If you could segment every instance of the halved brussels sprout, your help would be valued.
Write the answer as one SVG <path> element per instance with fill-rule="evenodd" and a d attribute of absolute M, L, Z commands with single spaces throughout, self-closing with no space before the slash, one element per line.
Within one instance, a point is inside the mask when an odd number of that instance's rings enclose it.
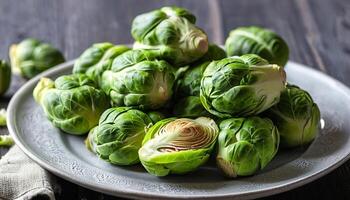
<path fill-rule="evenodd" d="M 40 73 L 52 67 L 64 62 L 65 60 L 63 56 L 59 50 L 55 48 L 50 44 L 39 41 L 35 39 L 26 39 L 19 43 L 20 44 L 15 44 L 10 47 L 10 51 L 9 53 L 11 61 L 12 68 L 14 73 L 18 73 L 22 75 L 27 78 L 31 78 Z"/>
<path fill-rule="evenodd" d="M 256 54 L 265 59 L 272 64 L 276 64 L 280 66 L 284 67 L 288 60 L 289 54 L 289 50 L 288 46 L 284 40 L 278 35 L 272 31 L 261 27 L 252 26 L 248 27 L 240 27 L 235 29 L 231 31 L 229 36 L 226 41 L 225 45 L 228 56 L 240 56 L 246 54 Z"/>
<path fill-rule="evenodd" d="M 10 85 L 11 79 L 11 68 L 7 62 L 3 60 L 0 60 L 0 96 L 4 94 L 8 89 Z"/>
<path fill-rule="evenodd" d="M 164 105 L 170 98 L 172 94 L 172 89 L 174 81 L 174 72 L 173 67 L 166 62 L 161 60 L 161 61 L 156 60 L 152 61 L 147 60 L 143 61 L 146 58 L 142 56 L 134 60 L 128 60 L 123 58 L 134 57 L 131 55 L 140 55 L 134 51 L 128 57 L 123 54 L 114 61 L 111 70 L 108 70 L 103 73 L 101 87 L 111 99 L 114 106 L 125 106 L 143 109 L 157 109 Z M 125 54 L 129 54 L 127 51 Z M 138 61 L 139 58 L 142 61 Z"/>
<path fill-rule="evenodd" d="M 318 126 L 320 119 L 320 112 L 317 105 L 313 100 L 309 93 L 303 90 L 296 86 L 292 85 L 287 85 L 287 88 L 281 93 L 280 102 L 271 108 L 265 113 L 269 118 L 273 120 L 277 127 L 280 133 L 281 139 L 281 147 L 293 147 L 308 144 L 316 137 Z"/>
<path fill-rule="evenodd" d="M 110 43 L 96 43 L 98 44 L 93 44 L 90 48 L 86 49 L 82 54 L 76 61 L 73 69 L 73 73 L 86 73 L 87 75 L 98 83 L 99 83 L 103 72 L 110 69 L 114 58 L 127 51 L 131 49 L 126 46 L 122 45 L 114 45 Z"/>
<path fill-rule="evenodd" d="M 244 176 L 252 175 L 259 170 L 263 169 L 273 158 L 277 153 L 279 145 L 279 134 L 277 129 L 269 118 L 252 117 L 247 118 L 232 118 L 224 120 L 220 123 L 220 131 L 218 139 L 218 146 L 217 163 L 219 168 L 229 177 Z"/>
<path fill-rule="evenodd" d="M 133 20 L 131 33 L 135 40 L 134 49 L 147 49 L 153 51 L 162 56 L 162 58 L 177 67 L 188 64 L 202 57 L 208 51 L 208 42 L 207 35 L 199 28 L 194 25 L 195 21 L 196 21 L 195 16 L 185 9 L 177 7 L 164 7 L 153 11 L 139 15 Z"/>
<path fill-rule="evenodd" d="M 218 135 L 218 128 L 215 122 L 209 118 L 201 117 L 194 120 L 185 118 L 175 119 L 177 118 L 170 118 L 160 121 L 150 128 L 143 141 L 143 145 L 139 151 L 139 157 L 142 164 L 149 173 L 158 176 L 165 176 L 169 174 L 184 174 L 195 170 L 207 161 L 214 146 Z"/>
<path fill-rule="evenodd" d="M 117 107 L 115 108 L 110 108 L 103 113 L 99 121 L 99 125 L 91 130 L 86 141 L 87 148 L 97 154 L 101 158 L 116 165 L 131 165 L 139 162 L 138 151 L 141 146 L 147 130 L 152 124 L 151 118 L 143 112 L 138 110 L 126 107 Z"/>
<path fill-rule="evenodd" d="M 72 75 L 68 75 L 62 76 L 53 81 L 47 78 L 42 78 L 34 89 L 33 94 L 34 98 L 43 108 L 48 118 L 53 124 L 55 126 L 68 133 L 76 135 L 81 135 L 87 133 L 92 128 L 97 125 L 99 118 L 103 111 L 109 107 L 108 99 L 104 92 L 96 88 L 97 86 L 95 82 L 87 76 L 83 74 L 74 74 Z"/>
<path fill-rule="evenodd" d="M 258 114 L 279 102 L 280 93 L 285 89 L 285 73 L 282 67 L 276 65 L 268 64 L 267 61 L 254 54 L 248 54 L 240 57 L 232 57 L 223 59 L 219 61 L 215 61 L 211 62 L 204 72 L 201 82 L 200 93 L 200 98 L 203 105 L 209 112 L 221 118 L 235 117 L 240 116 L 248 116 Z"/>

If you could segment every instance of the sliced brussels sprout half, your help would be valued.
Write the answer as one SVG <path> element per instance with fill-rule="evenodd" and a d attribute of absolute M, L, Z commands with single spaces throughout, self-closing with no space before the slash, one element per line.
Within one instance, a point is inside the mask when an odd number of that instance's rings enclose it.
<path fill-rule="evenodd" d="M 199 28 L 195 26 L 196 17 L 188 11 L 182 8 L 176 7 L 164 7 L 153 11 L 139 15 L 133 20 L 131 33 L 136 42 L 134 44 L 134 49 L 147 49 L 157 53 L 164 59 L 176 67 L 179 67 L 190 63 L 202 57 L 208 51 L 208 39 L 206 34 Z"/>
<path fill-rule="evenodd" d="M 65 61 L 64 57 L 61 52 L 50 44 L 41 42 L 41 41 L 34 39 L 30 38 L 24 40 L 18 44 L 13 44 L 10 48 L 9 54 L 10 56 L 11 64 L 13 72 L 21 75 L 27 78 L 31 78 L 40 73 L 44 71 Z"/>
<path fill-rule="evenodd" d="M 140 58 L 141 61 L 131 61 L 127 64 L 125 61 L 124 65 L 115 64 L 120 60 L 118 56 L 114 63 L 111 70 L 108 70 L 103 73 L 101 86 L 103 90 L 111 99 L 113 105 L 118 106 L 125 106 L 137 108 L 144 110 L 145 109 L 156 109 L 162 107 L 170 98 L 172 94 L 172 89 L 174 82 L 174 70 L 172 66 L 165 61 L 161 60 L 156 60 L 152 61 L 146 60 L 142 61 L 143 57 Z M 122 54 L 123 59 L 124 54 Z"/>
<path fill-rule="evenodd" d="M 317 105 L 313 100 L 309 93 L 302 89 L 296 86 L 292 85 L 287 85 L 287 87 L 281 94 L 280 100 L 278 104 L 267 110 L 264 114 L 274 121 L 279 131 L 281 138 L 281 147 L 289 148 L 308 144 L 315 138 L 317 134 L 318 126 L 320 119 L 320 113 L 319 109 Z"/>
<path fill-rule="evenodd" d="M 98 83 L 102 82 L 100 81 L 103 72 L 110 69 L 112 65 L 114 58 L 131 49 L 124 45 L 115 45 L 107 42 L 105 43 L 98 43 L 94 44 L 89 48 L 85 50 L 82 54 L 76 61 L 73 69 L 73 73 L 84 73 L 94 80 Z"/>
<path fill-rule="evenodd" d="M 284 90 L 286 77 L 285 72 L 282 67 L 277 66 L 279 65 L 270 64 L 265 60 L 258 56 L 253 54 L 247 54 L 239 57 L 231 57 L 223 59 L 219 61 L 212 61 L 205 70 L 201 81 L 200 92 L 200 98 L 203 105 L 209 112 L 221 118 L 225 118 L 241 116 L 249 116 L 258 114 L 279 102 L 280 93 Z"/>
<path fill-rule="evenodd" d="M 279 143 L 279 135 L 278 130 L 270 119 L 257 117 L 250 117 L 246 118 L 232 118 L 224 120 L 220 123 L 220 131 L 218 139 L 218 145 L 217 164 L 220 169 L 229 177 L 246 176 L 251 175 L 262 169 L 271 161 L 278 151 Z"/>
<path fill-rule="evenodd" d="M 97 84 L 85 74 L 74 74 L 72 75 L 67 75 L 61 76 L 54 81 L 48 78 L 42 78 L 33 91 L 33 96 L 37 103 L 41 105 L 48 118 L 53 124 L 55 126 L 68 133 L 76 135 L 81 135 L 87 133 L 92 128 L 97 125 L 99 118 L 103 111 L 109 108 L 109 104 L 108 99 L 104 92 L 96 88 Z"/>
<path fill-rule="evenodd" d="M 195 170 L 207 161 L 214 147 L 219 131 L 217 125 L 211 118 L 201 117 L 194 120 L 185 118 L 170 118 L 159 121 L 149 129 L 143 141 L 143 145 L 139 151 L 139 157 L 142 164 L 149 173 L 158 176 L 165 176 L 169 174 L 184 174 Z"/>
<path fill-rule="evenodd" d="M 11 68 L 9 64 L 4 60 L 0 60 L 0 96 L 4 94 L 8 89 L 10 85 L 11 81 Z"/>
<path fill-rule="evenodd" d="M 272 64 L 276 64 L 280 66 L 284 67 L 288 60 L 289 54 L 289 49 L 286 43 L 281 37 L 271 30 L 260 27 L 254 26 L 248 27 L 240 27 L 235 29 L 230 32 L 230 34 L 225 43 L 225 45 L 228 56 L 240 56 L 246 54 L 256 54 L 265 59 Z"/>
<path fill-rule="evenodd" d="M 139 162 L 138 151 L 141 146 L 147 130 L 152 124 L 151 118 L 145 113 L 141 111 L 127 107 L 115 107 L 107 110 L 102 114 L 98 125 L 91 130 L 85 144 L 86 144 L 87 148 L 94 152 L 101 158 L 113 164 L 120 165 L 131 165 Z"/>

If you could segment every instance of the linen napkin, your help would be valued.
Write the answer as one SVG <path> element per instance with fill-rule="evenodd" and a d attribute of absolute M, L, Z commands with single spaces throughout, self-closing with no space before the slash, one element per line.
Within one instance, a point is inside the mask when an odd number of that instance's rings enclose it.
<path fill-rule="evenodd" d="M 0 163 L 0 200 L 20 200 L 41 199 L 55 200 L 54 192 L 52 184 L 53 178 L 50 174 L 26 156 L 20 149 L 19 147 L 15 145 L 10 149 L 8 153 L 1 158 Z"/>

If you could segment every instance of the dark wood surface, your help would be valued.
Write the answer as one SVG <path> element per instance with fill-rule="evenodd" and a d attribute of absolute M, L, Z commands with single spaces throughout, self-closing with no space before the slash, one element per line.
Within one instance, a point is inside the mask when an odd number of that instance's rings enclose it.
<path fill-rule="evenodd" d="M 68 60 L 75 58 L 86 48 L 93 43 L 105 41 L 116 43 L 132 43 L 132 38 L 130 34 L 130 25 L 132 20 L 137 14 L 166 5 L 174 5 L 186 7 L 197 16 L 197 24 L 206 31 L 211 41 L 218 43 L 223 43 L 230 30 L 236 26 L 249 25 L 261 25 L 273 29 L 287 41 L 291 51 L 290 59 L 308 65 L 332 76 L 350 86 L 350 32 L 350 0 L 219 0 L 165 1 L 149 0 L 0 0 L 0 58 L 8 58 L 8 48 L 10 44 L 17 42 L 27 37 L 34 37 L 51 43 L 63 51 Z M 281 194 L 272 196 L 264 199 L 350 199 L 350 160 L 340 167 L 324 177 L 304 186 Z M 83 188 L 58 178 L 57 179 L 56 190 L 58 199 L 115 199 L 115 198 Z M 14 75 L 10 91 L 5 96 L 0 98 L 0 107 L 6 106 L 12 95 L 26 81 Z M 0 148 L 0 155 L 4 155 L 8 149 Z M 6 134 L 7 130 L 2 128 L 0 134 Z"/>

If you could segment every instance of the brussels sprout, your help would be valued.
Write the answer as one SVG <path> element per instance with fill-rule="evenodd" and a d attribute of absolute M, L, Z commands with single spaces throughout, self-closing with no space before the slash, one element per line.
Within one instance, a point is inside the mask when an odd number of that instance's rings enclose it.
<path fill-rule="evenodd" d="M 178 117 L 184 117 L 193 118 L 203 116 L 207 116 L 209 117 L 211 115 L 203 106 L 198 96 L 189 96 L 181 99 L 175 104 L 173 111 L 174 115 Z"/>
<path fill-rule="evenodd" d="M 117 70 L 124 69 L 124 68 L 132 66 L 142 61 L 148 61 L 161 60 L 160 57 L 161 59 L 160 55 L 155 52 L 148 50 L 138 49 L 134 50 L 136 49 L 125 52 L 116 58 L 115 58 L 112 64 L 112 70 Z"/>
<path fill-rule="evenodd" d="M 121 59 L 116 59 L 111 69 L 104 72 L 102 78 L 102 82 L 101 87 L 111 99 L 113 105 L 118 106 L 125 106 L 143 109 L 157 109 L 164 105 L 172 95 L 172 89 L 174 81 L 173 67 L 164 61 L 150 61 L 146 60 L 141 62 L 131 61 L 127 64 L 125 61 L 124 65 L 117 64 Z M 124 54 L 120 56 L 123 57 Z"/>
<path fill-rule="evenodd" d="M 6 92 L 10 85 L 11 79 L 11 68 L 7 62 L 3 60 L 0 60 L 0 96 L 4 94 Z"/>
<path fill-rule="evenodd" d="M 200 93 L 200 98 L 203 105 L 209 112 L 221 118 L 225 118 L 241 116 L 247 116 L 257 114 L 271 107 L 279 101 L 280 94 L 285 87 L 285 72 L 281 66 L 268 64 L 267 61 L 254 54 L 248 54 L 240 57 L 232 57 L 223 59 L 219 61 L 215 61 L 211 62 L 204 72 L 201 82 Z"/>
<path fill-rule="evenodd" d="M 177 7 L 164 7 L 138 16 L 133 20 L 131 33 L 135 40 L 134 49 L 146 49 L 151 50 L 162 56 L 162 58 L 175 66 L 180 66 L 188 64 L 202 57 L 208 51 L 208 42 L 207 35 L 199 28 L 194 25 L 196 20 L 195 16 L 185 9 Z"/>
<path fill-rule="evenodd" d="M 279 132 L 270 119 L 266 118 L 252 117 L 247 118 L 232 118 L 224 120 L 220 123 L 220 131 L 218 139 L 218 148 L 217 163 L 219 168 L 229 177 L 244 176 L 252 175 L 257 171 L 264 168 L 273 158 L 277 153 L 279 145 Z"/>
<path fill-rule="evenodd" d="M 86 73 L 89 77 L 93 79 L 98 83 L 100 83 L 100 79 L 104 71 L 110 69 L 114 58 L 127 51 L 131 49 L 126 46 L 122 45 L 114 45 L 110 43 L 96 43 L 98 44 L 93 44 L 90 48 L 86 49 L 83 53 L 77 60 L 74 65 L 73 73 Z"/>
<path fill-rule="evenodd" d="M 7 113 L 5 109 L 0 109 L 0 126 L 6 126 L 7 124 L 7 118 L 6 117 Z"/>
<path fill-rule="evenodd" d="M 138 151 L 142 144 L 142 142 L 147 130 L 152 124 L 151 118 L 143 112 L 138 110 L 126 107 L 118 107 L 114 108 L 110 108 L 103 113 L 99 121 L 99 125 L 90 131 L 86 144 L 88 148 L 97 154 L 101 158 L 116 165 L 131 165 L 139 162 Z"/>
<path fill-rule="evenodd" d="M 206 111 L 199 99 L 200 89 L 200 85 L 203 73 L 206 68 L 212 60 L 218 60 L 226 57 L 225 51 L 216 45 L 212 43 L 209 47 L 208 52 L 199 60 L 187 67 L 183 67 L 178 69 L 182 72 L 178 72 L 178 77 L 176 81 L 175 92 L 175 98 L 179 99 L 176 103 L 174 107 L 174 114 L 179 117 L 189 117 L 191 118 L 203 116 L 210 116 L 210 112 Z"/>
<path fill-rule="evenodd" d="M 41 42 L 35 39 L 26 39 L 19 43 L 20 44 L 15 44 L 10 47 L 10 53 L 9 51 L 13 71 L 22 75 L 27 78 L 31 78 L 40 73 L 52 67 L 64 62 L 65 60 L 63 56 L 60 51 L 55 48 L 50 44 Z"/>
<path fill-rule="evenodd" d="M 67 75 L 57 78 L 54 82 L 50 79 L 46 78 L 42 78 L 34 89 L 33 94 L 35 99 L 43 108 L 48 118 L 55 126 L 68 133 L 76 135 L 81 135 L 87 133 L 92 128 L 97 125 L 99 118 L 103 111 L 109 107 L 108 99 L 102 90 L 96 89 L 96 83 L 86 75 L 82 74 L 75 74 L 71 75 Z"/>
<path fill-rule="evenodd" d="M 214 44 L 210 44 L 209 43 L 208 50 L 204 55 L 203 57 L 202 57 L 198 60 L 192 64 L 190 65 L 193 66 L 193 67 L 208 61 L 219 60 L 224 58 L 227 57 L 225 50 L 218 46 L 219 45 Z"/>
<path fill-rule="evenodd" d="M 279 36 L 275 33 L 270 30 L 260 27 L 253 26 L 249 27 L 240 27 L 235 29 L 231 31 L 229 36 L 226 41 L 225 45 L 228 56 L 238 56 L 246 54 L 256 54 L 267 60 L 270 64 L 276 64 L 283 67 L 287 63 L 289 55 L 289 50 L 288 46 L 284 40 Z"/>
<path fill-rule="evenodd" d="M 267 110 L 266 115 L 267 116 L 274 121 L 279 131 L 281 138 L 281 147 L 293 147 L 308 144 L 316 137 L 318 126 L 320 119 L 320 112 L 316 103 L 314 103 L 310 95 L 305 91 L 296 86 L 291 85 L 287 85 L 287 89 L 282 92 L 279 103 Z"/>
<path fill-rule="evenodd" d="M 211 61 L 215 60 L 219 60 L 225 58 L 226 54 L 224 50 L 217 46 L 218 45 L 211 44 L 207 53 L 201 59 L 194 63 L 190 65 L 186 71 L 182 72 L 178 79 L 176 83 L 176 96 L 178 97 L 193 96 L 199 96 L 200 92 L 200 87 L 202 76 L 204 71 Z"/>
<path fill-rule="evenodd" d="M 154 124 L 158 122 L 159 121 L 160 121 L 165 118 L 164 114 L 160 112 L 156 111 L 151 111 L 147 113 L 153 123 Z"/>
<path fill-rule="evenodd" d="M 170 118 L 160 121 L 150 128 L 143 141 L 143 145 L 139 151 L 139 157 L 142 164 L 149 173 L 158 176 L 165 176 L 169 174 L 184 174 L 195 170 L 207 161 L 214 146 L 218 135 L 218 128 L 214 121 L 209 118 L 201 117 L 194 120 L 185 118 L 176 119 L 174 118 Z"/>
<path fill-rule="evenodd" d="M 15 143 L 14 142 L 11 136 L 9 135 L 0 135 L 0 147 L 6 147 L 11 146 Z"/>

